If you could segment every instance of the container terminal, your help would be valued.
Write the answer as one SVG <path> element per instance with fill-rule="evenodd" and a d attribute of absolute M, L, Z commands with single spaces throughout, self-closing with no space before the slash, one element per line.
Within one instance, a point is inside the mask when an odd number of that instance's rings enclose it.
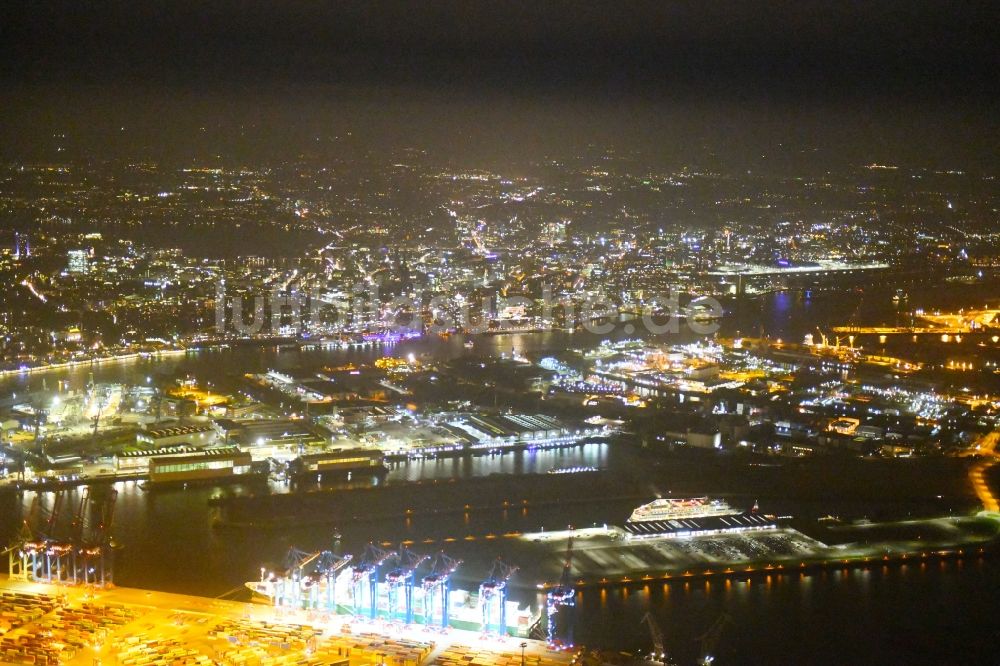
<path fill-rule="evenodd" d="M 341 553 L 337 540 L 332 550 L 309 552 L 290 548 L 281 568 L 261 568 L 257 579 L 245 583 L 257 603 L 243 603 L 116 587 L 113 582 L 114 548 L 108 537 L 115 499 L 112 494 L 95 503 L 87 499 L 78 510 L 85 527 L 80 540 L 65 539 L 45 526 L 8 547 L 9 577 L 0 582 L 0 660 L 4 663 L 59 664 L 344 664 L 388 664 L 402 666 L 488 664 L 547 666 L 574 663 L 581 654 L 572 643 L 567 607 L 575 606 L 578 589 L 589 586 L 627 586 L 715 577 L 748 582 L 755 576 L 803 575 L 816 568 L 866 567 L 991 556 L 995 551 L 1000 525 L 997 514 L 877 523 L 836 524 L 824 528 L 839 540 L 831 546 L 786 525 L 786 519 L 765 514 L 756 506 L 745 512 L 722 500 L 705 497 L 656 499 L 636 507 L 623 525 L 485 536 L 504 541 L 504 552 L 526 565 L 522 568 L 498 557 L 474 589 L 466 590 L 451 581 L 477 537 L 445 538 L 434 555 L 438 543 L 370 543 L 359 553 Z M 527 591 L 538 607 L 522 602 Z"/>
<path fill-rule="evenodd" d="M 72 665 L 117 664 L 148 666 L 163 664 L 329 665 L 358 666 L 369 664 L 404 666 L 487 664 L 545 666 L 564 666 L 576 660 L 571 652 L 552 649 L 542 641 L 453 629 L 445 630 L 301 610 L 120 587 L 100 588 L 0 580 L 0 662 L 14 664 Z"/>

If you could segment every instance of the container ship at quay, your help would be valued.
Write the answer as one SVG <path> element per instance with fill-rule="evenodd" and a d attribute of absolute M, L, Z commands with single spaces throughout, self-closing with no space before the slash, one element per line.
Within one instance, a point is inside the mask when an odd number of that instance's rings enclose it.
<path fill-rule="evenodd" d="M 332 551 L 304 552 L 292 547 L 286 557 L 283 569 L 272 571 L 262 568 L 260 580 L 245 583 L 255 599 L 277 607 L 298 610 L 323 611 L 370 620 L 380 619 L 405 625 L 458 629 L 527 638 L 540 619 L 540 614 L 527 606 L 508 599 L 508 582 L 518 569 L 497 557 L 485 581 L 478 586 L 478 594 L 452 586 L 452 576 L 463 562 L 441 552 L 434 557 L 417 554 L 405 548 L 393 552 L 370 543 L 357 560 L 350 554 L 336 554 Z"/>
<path fill-rule="evenodd" d="M 736 510 L 723 500 L 704 497 L 689 498 L 660 498 L 636 508 L 623 526 L 628 539 L 656 538 L 672 538 L 713 535 L 775 529 L 777 525 L 774 518 L 760 514 L 756 505 L 749 511 Z"/>
<path fill-rule="evenodd" d="M 470 631 L 480 631 L 484 629 L 483 601 L 478 594 L 462 589 L 451 589 L 449 596 L 448 627 Z M 522 638 L 529 637 L 532 627 L 539 623 L 540 615 L 529 607 L 510 600 L 504 600 L 505 609 L 503 615 L 506 626 L 504 634 Z M 428 603 L 428 595 L 420 585 L 413 587 L 413 603 L 412 620 L 409 624 L 432 626 L 439 624 L 440 609 L 434 606 L 438 599 Z M 279 599 L 281 582 L 271 579 L 260 581 L 249 581 L 244 584 L 253 594 L 253 601 L 276 605 L 287 605 Z M 402 620 L 403 608 L 391 609 L 394 604 L 390 594 L 389 583 L 379 582 L 376 587 L 377 591 L 376 616 L 386 620 Z M 352 601 L 349 580 L 334 583 L 336 613 L 357 616 L 358 612 Z M 309 599 L 327 599 L 326 580 L 321 578 L 311 583 L 316 589 L 307 592 L 295 606 L 303 608 L 314 607 Z M 367 607 L 362 615 L 368 617 Z"/>

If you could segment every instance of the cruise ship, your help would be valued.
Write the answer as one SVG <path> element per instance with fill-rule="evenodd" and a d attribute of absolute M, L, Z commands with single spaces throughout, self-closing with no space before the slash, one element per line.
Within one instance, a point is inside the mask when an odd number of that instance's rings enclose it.
<path fill-rule="evenodd" d="M 733 509 L 725 501 L 704 497 L 696 498 L 661 498 L 640 506 L 635 509 L 629 518 L 629 522 L 639 522 L 726 515 L 740 513 Z"/>
<path fill-rule="evenodd" d="M 749 512 L 737 510 L 722 500 L 705 497 L 689 498 L 661 498 L 635 508 L 624 526 L 627 538 L 671 538 L 710 535 L 769 529 L 777 529 L 773 519 L 758 513 L 756 506 Z"/>

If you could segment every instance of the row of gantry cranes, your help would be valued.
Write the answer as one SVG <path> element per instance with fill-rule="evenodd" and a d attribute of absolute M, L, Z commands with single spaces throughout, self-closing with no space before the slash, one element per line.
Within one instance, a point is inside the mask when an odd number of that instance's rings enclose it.
<path fill-rule="evenodd" d="M 348 607 L 356 617 L 377 618 L 379 611 L 379 583 L 382 576 L 387 592 L 386 616 L 389 621 L 414 622 L 414 591 L 418 584 L 417 569 L 430 560 L 430 572 L 418 579 L 424 602 L 422 617 L 424 625 L 446 628 L 451 625 L 451 578 L 462 562 L 441 552 L 434 557 L 418 554 L 404 547 L 393 551 L 369 543 L 356 561 L 351 554 L 337 554 L 331 551 L 305 552 L 291 547 L 285 558 L 285 570 L 280 574 L 262 572 L 262 583 L 270 583 L 274 606 L 335 612 L 340 608 Z M 489 575 L 478 587 L 483 632 L 506 632 L 507 583 L 518 569 L 499 558 L 494 562 Z M 347 577 L 350 592 L 346 601 L 337 590 L 337 579 Z"/>
<path fill-rule="evenodd" d="M 11 579 L 58 584 L 78 584 L 104 586 L 112 583 L 114 558 L 110 534 L 118 492 L 112 485 L 93 493 L 88 485 L 78 490 L 66 489 L 56 491 L 52 496 L 51 506 L 43 507 L 42 494 L 36 492 L 17 538 L 7 548 L 9 575 Z"/>
<path fill-rule="evenodd" d="M 421 623 L 428 627 L 449 628 L 455 619 L 451 603 L 452 577 L 463 562 L 440 552 L 433 556 L 419 554 L 405 547 L 390 551 L 369 542 L 359 558 L 332 551 L 306 552 L 293 547 L 286 554 L 283 572 L 261 571 L 260 584 L 265 586 L 274 605 L 280 607 L 335 612 L 347 610 L 356 617 L 374 620 L 379 617 L 380 597 L 379 590 L 380 578 L 386 592 L 383 616 L 390 622 L 415 623 L 414 592 L 419 588 L 422 594 Z M 481 633 L 505 635 L 508 631 L 507 615 L 508 583 L 519 568 L 498 557 L 493 562 L 488 574 L 478 585 L 478 624 Z M 571 583 L 572 538 L 569 539 L 561 581 L 546 593 L 546 634 L 550 643 L 557 644 L 557 617 L 560 609 L 574 605 L 576 592 Z M 429 571 L 418 577 L 418 570 L 427 563 Z M 339 535 L 335 535 L 335 549 L 339 551 Z"/>

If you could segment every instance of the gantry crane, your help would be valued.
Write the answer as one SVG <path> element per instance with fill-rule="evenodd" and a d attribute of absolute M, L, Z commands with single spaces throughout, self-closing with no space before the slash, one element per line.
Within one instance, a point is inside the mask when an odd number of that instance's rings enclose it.
<path fill-rule="evenodd" d="M 327 611 L 336 612 L 336 580 L 339 574 L 352 560 L 352 554 L 342 555 L 329 550 L 321 552 L 316 562 L 316 574 L 325 581 L 325 604 Z"/>
<path fill-rule="evenodd" d="M 394 552 L 377 547 L 372 543 L 368 543 L 358 563 L 352 566 L 353 600 L 354 611 L 356 615 L 360 615 L 364 591 L 367 586 L 369 593 L 369 617 L 374 620 L 377 616 L 378 591 L 377 586 L 379 569 L 387 561 L 394 556 Z"/>
<path fill-rule="evenodd" d="M 9 564 L 8 572 L 10 578 L 24 580 L 34 579 L 37 574 L 38 564 L 38 557 L 44 550 L 44 543 L 36 539 L 32 526 L 35 524 L 38 515 L 40 503 L 39 494 L 35 492 L 26 517 L 23 521 L 17 538 L 14 544 L 7 549 Z"/>
<path fill-rule="evenodd" d="M 449 627 L 450 611 L 450 578 L 463 561 L 448 557 L 444 552 L 438 552 L 431 564 L 431 572 L 422 579 L 423 598 L 424 608 L 424 623 L 429 626 L 434 620 L 436 602 L 440 604 L 440 627 L 445 628 Z"/>
<path fill-rule="evenodd" d="M 71 541 L 74 546 L 72 553 L 72 575 L 74 583 L 78 582 L 79 566 L 79 562 L 83 557 L 78 557 L 83 541 L 86 518 L 86 514 L 89 504 L 90 490 L 90 486 L 83 486 L 82 490 L 80 494 L 80 499 L 71 526 Z"/>
<path fill-rule="evenodd" d="M 564 562 L 559 584 L 547 592 L 546 599 L 547 635 L 549 644 L 554 644 L 556 640 L 556 615 L 560 608 L 574 606 L 576 590 L 573 586 L 571 575 L 572 570 L 573 538 L 572 527 L 569 535 Z"/>
<path fill-rule="evenodd" d="M 405 624 L 411 624 L 413 620 L 413 595 L 415 571 L 423 562 L 429 559 L 429 555 L 420 555 L 404 547 L 399 550 L 393 559 L 397 562 L 397 566 L 391 570 L 387 572 L 385 579 L 388 589 L 388 619 L 392 621 L 398 607 L 398 595 L 401 587 L 404 595 L 404 612 Z"/>
<path fill-rule="evenodd" d="M 339 574 L 352 560 L 352 555 L 342 555 L 330 550 L 308 552 L 293 546 L 287 550 L 283 563 L 284 569 L 280 574 L 273 572 L 269 574 L 268 580 L 272 587 L 272 599 L 276 606 L 311 609 L 324 608 L 329 611 L 335 611 L 337 603 L 336 582 Z M 339 535 L 335 535 L 334 549 L 339 551 Z M 261 582 L 265 582 L 263 568 Z"/>
<path fill-rule="evenodd" d="M 713 663 L 715 658 L 714 654 L 721 634 L 727 624 L 732 623 L 732 619 L 727 613 L 723 613 L 717 619 L 703 635 L 697 638 L 701 643 L 701 654 L 698 662 L 700 666 L 709 666 Z"/>
<path fill-rule="evenodd" d="M 80 552 L 83 556 L 84 583 L 91 583 L 104 585 L 111 582 L 112 574 L 111 530 L 113 523 L 115 505 L 118 493 L 117 489 L 110 487 L 103 498 L 100 510 L 100 519 L 92 534 L 91 538 L 83 543 Z M 95 562 L 99 569 L 94 567 Z"/>
<path fill-rule="evenodd" d="M 507 583 L 519 568 L 508 564 L 498 557 L 494 562 L 486 579 L 479 585 L 479 602 L 482 614 L 482 630 L 485 634 L 490 632 L 494 624 L 494 616 L 498 613 L 498 632 L 502 635 L 507 632 L 506 617 Z"/>
<path fill-rule="evenodd" d="M 320 552 L 307 552 L 292 546 L 287 551 L 284 560 L 284 575 L 276 581 L 274 599 L 274 605 L 301 608 L 304 600 L 303 595 L 304 588 L 307 593 L 315 595 L 315 587 L 305 570 L 306 567 L 320 556 Z"/>
<path fill-rule="evenodd" d="M 58 541 L 56 535 L 59 518 L 65 498 L 65 490 L 57 490 L 49 514 L 43 533 L 45 553 L 45 577 L 48 582 L 52 582 L 54 576 L 57 581 L 61 579 L 63 571 L 67 568 L 68 560 L 73 549 L 71 545 Z"/>
<path fill-rule="evenodd" d="M 77 517 L 74 513 L 68 538 L 59 538 L 59 521 L 68 495 L 66 491 L 60 490 L 56 493 L 44 533 L 46 573 L 46 579 L 50 582 L 54 581 L 60 582 L 66 579 L 71 579 L 76 583 L 77 575 L 77 552 L 79 545 L 79 540 L 75 538 L 75 532 Z M 82 496 L 89 497 L 89 491 L 83 491 Z M 80 505 L 78 512 L 83 511 Z"/>
<path fill-rule="evenodd" d="M 286 552 L 284 562 L 286 571 L 291 572 L 296 571 L 301 572 L 310 563 L 319 557 L 320 551 L 312 552 L 303 551 L 293 546 Z"/>
<path fill-rule="evenodd" d="M 97 540 L 100 545 L 101 553 L 101 579 L 102 585 L 112 582 L 113 576 L 113 555 L 111 533 L 114 519 L 118 490 L 112 487 L 105 496 L 101 508 L 101 520 L 98 526 L 97 535 Z"/>
<path fill-rule="evenodd" d="M 640 623 L 644 623 L 648 625 L 650 633 L 653 649 L 651 660 L 663 664 L 666 657 L 662 632 L 658 624 L 649 612 L 646 612 Z"/>
<path fill-rule="evenodd" d="M 54 538 L 55 531 L 59 516 L 65 496 L 64 490 L 57 490 L 55 493 L 52 507 L 51 507 L 43 534 L 46 539 Z"/>

